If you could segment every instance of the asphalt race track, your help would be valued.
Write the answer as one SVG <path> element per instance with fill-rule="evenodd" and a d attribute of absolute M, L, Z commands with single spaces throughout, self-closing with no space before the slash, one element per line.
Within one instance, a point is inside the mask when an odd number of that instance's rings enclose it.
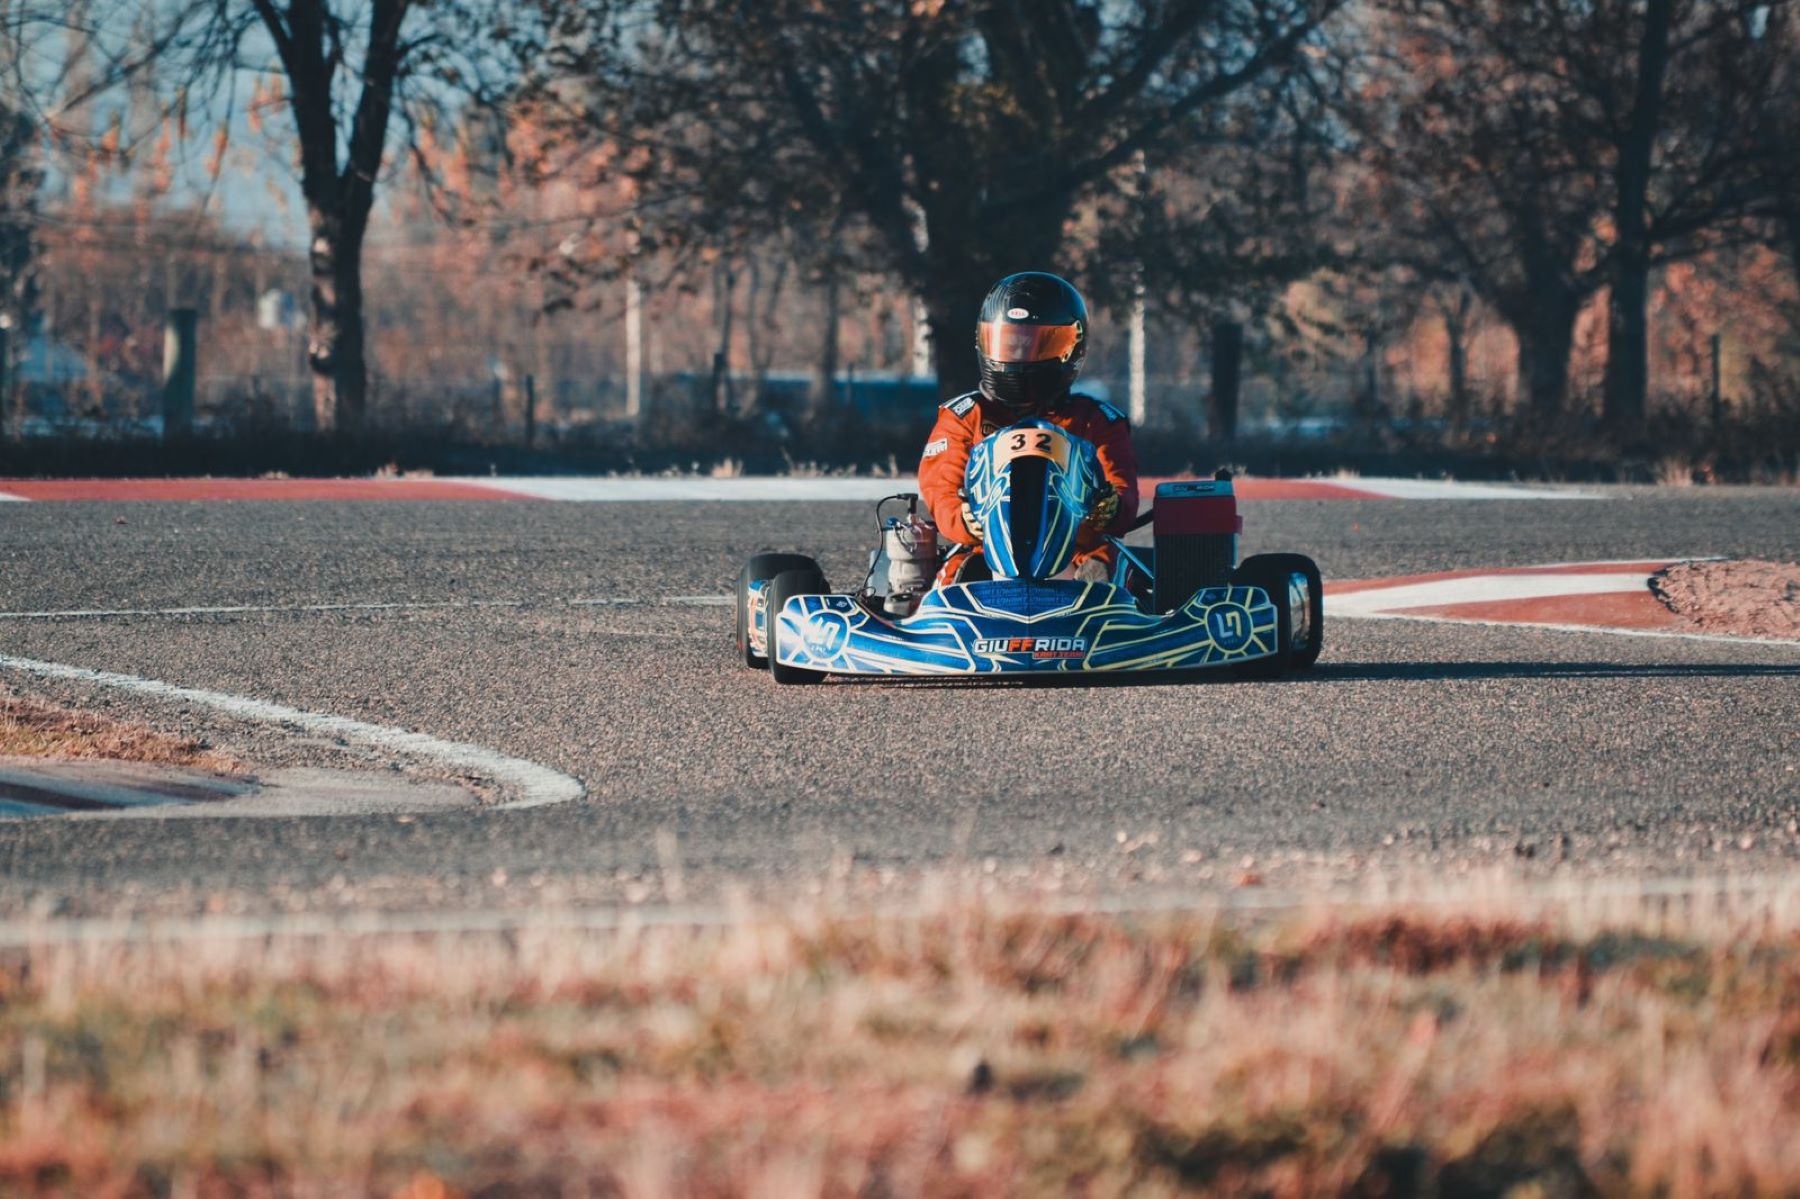
<path fill-rule="evenodd" d="M 724 595 L 744 558 L 764 548 L 814 551 L 840 586 L 859 575 L 874 523 L 863 503 L 306 503 L 49 503 L 0 505 L 0 655 L 118 672 L 429 734 L 546 766 L 581 780 L 587 798 L 547 808 L 278 819 L 47 819 L 0 822 L 0 916 L 134 912 L 463 909 L 550 903 L 694 901 L 735 887 L 899 886 L 939 865 L 1092 887 L 1231 888 L 1252 879 L 1483 869 L 1656 874 L 1788 867 L 1800 858 L 1800 648 L 1470 626 L 1336 621 L 1315 674 L 1278 683 L 1148 682 L 1090 686 L 851 684 L 782 689 L 736 662 L 729 608 L 681 599 Z M 1315 555 L 1329 579 L 1582 560 L 1717 555 L 1800 559 L 1800 491 L 1768 489 L 1612 489 L 1599 501 L 1266 502 L 1246 505 L 1245 552 L 1286 548 Z M 201 706 L 0 671 L 7 685 L 196 734 L 258 767 L 405 765 L 317 731 L 242 720 Z"/>

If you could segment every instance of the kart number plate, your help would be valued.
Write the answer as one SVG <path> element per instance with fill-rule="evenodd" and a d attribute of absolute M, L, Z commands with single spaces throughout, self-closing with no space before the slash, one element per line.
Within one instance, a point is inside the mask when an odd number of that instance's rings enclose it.
<path fill-rule="evenodd" d="M 1068 438 L 1058 429 L 1033 428 L 1002 433 L 998 438 L 993 457 L 994 474 L 999 475 L 1009 463 L 1020 458 L 1034 457 L 1050 459 L 1063 469 L 1068 467 L 1071 450 Z"/>

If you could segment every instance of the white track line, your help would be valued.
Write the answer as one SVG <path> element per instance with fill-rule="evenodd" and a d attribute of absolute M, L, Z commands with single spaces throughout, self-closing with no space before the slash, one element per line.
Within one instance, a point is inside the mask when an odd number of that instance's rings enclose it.
<path fill-rule="evenodd" d="M 1560 488 L 1486 484 L 1453 481 L 1386 478 L 1319 478 L 1314 481 L 1361 491 L 1374 497 L 1401 500 L 1595 500 L 1606 498 L 1598 493 Z"/>
<path fill-rule="evenodd" d="M 106 619 L 110 618 L 349 612 L 378 612 L 496 608 L 553 607 L 557 605 L 607 607 L 672 606 L 679 607 L 711 607 L 730 606 L 735 602 L 731 595 L 697 595 L 645 598 L 628 597 L 531 600 L 427 601 L 411 602 L 350 602 L 303 605 L 240 605 L 192 606 L 152 609 L 73 609 L 0 611 L 0 620 Z"/>
<path fill-rule="evenodd" d="M 0 611 L 0 619 L 53 619 L 260 614 L 291 613 L 420 610 L 525 606 L 526 600 L 496 600 L 489 601 L 353 602 L 329 603 L 306 605 L 241 605 L 191 606 L 156 609 L 72 609 L 29 611 Z"/>
<path fill-rule="evenodd" d="M 691 595 L 662 597 L 646 599 L 636 598 L 608 598 L 576 599 L 567 601 L 570 606 L 608 607 L 662 606 L 693 607 L 727 607 L 735 605 L 735 597 L 729 594 L 714 595 Z"/>
<path fill-rule="evenodd" d="M 578 780 L 551 768 L 471 744 L 449 741 L 415 732 L 203 689 L 181 687 L 152 679 L 0 654 L 0 668 L 41 677 L 117 689 L 164 700 L 176 700 L 211 708 L 237 718 L 300 729 L 314 735 L 337 738 L 489 778 L 514 793 L 515 798 L 496 806 L 503 809 L 530 808 L 565 803 L 582 798 L 586 790 Z"/>

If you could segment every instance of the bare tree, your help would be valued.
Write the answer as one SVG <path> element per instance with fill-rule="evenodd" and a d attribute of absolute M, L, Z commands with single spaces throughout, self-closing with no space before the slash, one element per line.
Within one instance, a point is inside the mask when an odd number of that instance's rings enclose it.
<path fill-rule="evenodd" d="M 1377 47 L 1351 110 L 1369 151 L 1370 183 L 1385 196 L 1380 221 L 1395 259 L 1413 263 L 1428 276 L 1462 278 L 1510 324 L 1518 339 L 1520 376 L 1538 414 L 1555 417 L 1564 407 L 1576 318 L 1590 297 L 1609 289 L 1608 417 L 1627 435 L 1642 426 L 1647 379 L 1647 302 L 1652 269 L 1747 234 L 1758 200 L 1756 135 L 1771 85 L 1770 29 L 1790 20 L 1788 0 L 1379 0 Z"/>
<path fill-rule="evenodd" d="M 19 393 L 13 363 L 36 306 L 37 196 L 43 176 L 36 152 L 37 127 L 25 113 L 0 103 L 0 438 L 10 430 L 17 418 L 12 409 L 13 395 Z"/>
<path fill-rule="evenodd" d="M 360 71 L 346 65 L 346 21 L 323 0 L 290 0 L 284 10 L 273 0 L 250 0 L 275 47 L 290 88 L 310 235 L 311 303 L 307 354 L 312 371 L 315 421 L 321 430 L 356 428 L 366 409 L 367 377 L 363 311 L 362 247 L 384 154 L 396 86 L 406 54 L 401 35 L 413 0 L 371 0 Z M 347 137 L 339 126 L 339 92 L 348 85 L 358 91 Z"/>
<path fill-rule="evenodd" d="M 1773 100 L 1760 131 L 1761 160 L 1768 219 L 1766 228 L 1771 242 L 1785 255 L 1796 280 L 1800 283 L 1800 22 L 1775 35 L 1786 39 L 1778 52 Z"/>
<path fill-rule="evenodd" d="M 1090 264 L 1067 234 L 1082 211 L 1120 192 L 1121 176 L 1142 152 L 1166 161 L 1194 156 L 1236 134 L 1245 108 L 1268 102 L 1280 81 L 1303 67 L 1321 25 L 1345 0 L 1174 0 L 1134 6 L 1063 0 L 1027 5 L 1009 0 L 867 0 L 827 5 L 801 0 L 657 0 L 563 4 L 545 0 L 556 35 L 549 43 L 523 46 L 524 61 L 548 65 L 537 93 L 575 144 L 616 146 L 603 165 L 640 180 L 646 246 L 663 251 L 806 221 L 822 229 L 837 212 L 853 213 L 871 263 L 918 294 L 929 316 L 939 387 L 954 392 L 976 377 L 971 330 L 980 297 L 995 277 L 1024 268 L 1084 272 Z M 1185 222 L 1175 237 L 1204 235 Z"/>
<path fill-rule="evenodd" d="M 1605 415 L 1615 430 L 1630 436 L 1643 430 L 1648 388 L 1648 307 L 1650 274 L 1658 262 L 1686 256 L 1726 239 L 1747 237 L 1750 218 L 1761 200 L 1762 131 L 1776 90 L 1781 61 L 1790 51 L 1796 5 L 1787 0 L 1646 0 L 1641 13 L 1630 12 L 1623 22 L 1637 43 L 1628 93 L 1620 86 L 1617 105 L 1604 110 L 1608 148 L 1614 162 Z"/>
<path fill-rule="evenodd" d="M 238 75 L 272 66 L 282 77 L 307 217 L 311 283 L 308 347 L 316 425 L 322 430 L 354 430 L 364 419 L 367 397 L 362 248 L 396 117 L 410 133 L 422 118 L 472 90 L 483 95 L 492 64 L 484 56 L 489 34 L 500 27 L 498 16 L 467 0 L 427 5 L 414 0 L 188 0 L 148 10 L 127 0 L 87 0 L 70 10 L 49 5 L 22 18 L 49 40 L 59 39 L 82 72 L 64 71 L 71 83 L 57 111 L 67 113 L 110 88 L 133 88 L 134 127 L 148 130 L 162 123 L 145 119 L 145 81 L 154 65 L 163 118 L 185 129 L 194 112 L 209 112 L 227 134 Z M 90 136 L 78 125 L 65 136 Z"/>

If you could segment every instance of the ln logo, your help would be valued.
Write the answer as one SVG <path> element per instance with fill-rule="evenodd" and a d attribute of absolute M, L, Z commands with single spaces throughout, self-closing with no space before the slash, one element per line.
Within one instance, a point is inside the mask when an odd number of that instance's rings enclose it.
<path fill-rule="evenodd" d="M 1242 648 L 1250 637 L 1250 623 L 1248 611 L 1239 605 L 1227 603 L 1218 605 L 1210 609 L 1207 614 L 1207 626 L 1212 639 L 1221 649 L 1232 651 Z"/>
<path fill-rule="evenodd" d="M 843 648 L 848 638 L 848 622 L 840 615 L 828 612 L 814 613 L 808 620 L 803 631 L 803 643 L 809 656 L 816 659 L 831 657 Z"/>

